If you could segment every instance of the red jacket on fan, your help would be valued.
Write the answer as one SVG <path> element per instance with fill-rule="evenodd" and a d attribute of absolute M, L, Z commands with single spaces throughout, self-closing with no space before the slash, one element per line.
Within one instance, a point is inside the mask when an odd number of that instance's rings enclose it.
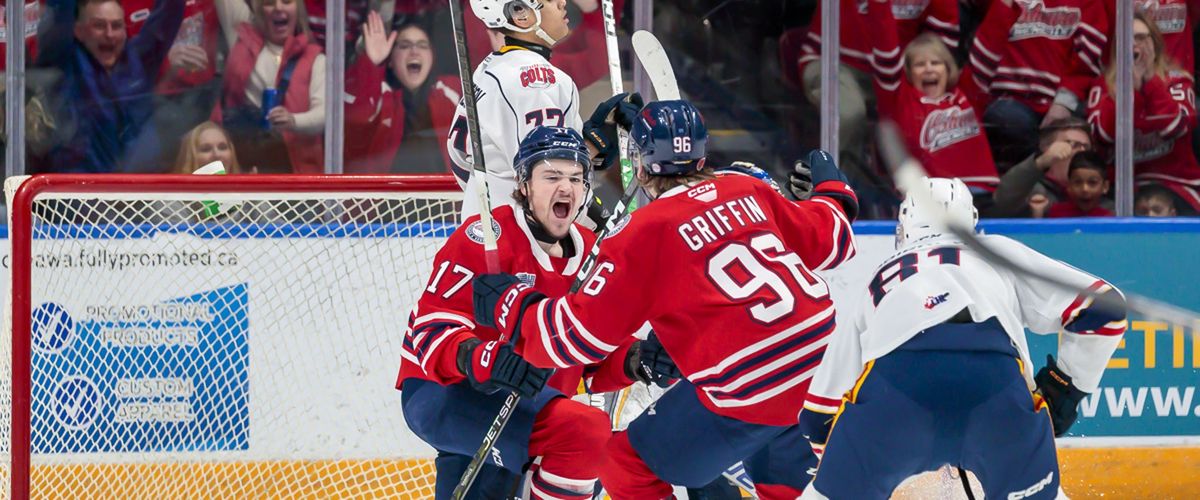
<path fill-rule="evenodd" d="M 1092 80 L 1099 75 L 1107 45 L 1108 21 L 1101 0 L 1013 0 L 1011 8 L 1001 1 L 993 1 L 978 31 L 970 52 L 971 77 L 963 84 L 977 86 L 967 94 L 1011 97 L 1025 104 L 1039 114 L 1045 114 L 1060 92 L 1068 102 L 1073 97 L 1079 109 L 1085 105 L 1086 92 Z M 984 108 L 987 103 L 975 103 Z"/>
<path fill-rule="evenodd" d="M 213 0 L 186 0 L 184 18 L 174 45 L 194 45 L 203 48 L 207 56 L 208 63 L 205 69 L 194 71 L 185 71 L 171 67 L 169 59 L 162 67 L 155 93 L 163 95 L 173 95 L 210 81 L 215 77 L 218 45 L 220 34 L 220 26 L 215 5 Z M 128 36 L 132 38 L 140 31 L 156 0 L 120 0 L 126 16 Z"/>
<path fill-rule="evenodd" d="M 1140 92 L 1134 92 L 1134 159 L 1135 179 L 1140 183 L 1159 182 L 1179 195 L 1196 210 L 1200 210 L 1200 165 L 1192 150 L 1192 138 L 1196 117 L 1192 76 L 1186 72 L 1172 71 L 1167 79 L 1157 77 L 1146 80 Z M 1115 143 L 1115 101 L 1105 80 L 1101 78 L 1096 81 L 1089 94 L 1089 121 L 1097 138 L 1110 145 Z"/>
<path fill-rule="evenodd" d="M 904 69 L 903 50 L 899 44 L 895 22 L 884 21 L 874 25 L 869 41 L 874 45 L 872 55 L 879 114 L 896 122 L 904 135 L 909 151 L 913 151 L 932 177 L 957 177 L 972 188 L 993 192 L 999 179 L 986 137 L 968 97 L 959 89 L 952 87 L 941 97 L 929 98 L 908 81 Z M 888 4 L 872 1 L 870 5 L 871 18 L 878 19 L 887 13 Z"/>
<path fill-rule="evenodd" d="M 405 332 L 396 387 L 401 390 L 405 379 L 416 378 L 448 386 L 467 380 L 457 369 L 458 345 L 472 336 L 486 342 L 498 339 L 499 333 L 494 329 L 475 325 L 472 292 L 472 278 L 488 272 L 483 253 L 480 217 L 476 215 L 468 219 L 450 236 L 434 258 L 430 279 L 410 317 L 408 328 Z M 492 213 L 502 272 L 514 275 L 539 289 L 559 295 L 567 293 L 596 236 L 578 224 L 573 224 L 569 236 L 576 252 L 569 258 L 552 257 L 542 250 L 530 232 L 521 208 L 506 205 L 494 209 Z M 555 371 L 547 384 L 569 396 L 576 394 L 580 381 L 586 376 L 591 392 L 613 391 L 632 384 L 624 372 L 625 357 L 634 340 L 631 336 L 607 361 L 584 368 L 579 366 Z"/>
<path fill-rule="evenodd" d="M 520 322 L 509 318 L 508 325 L 520 325 L 520 334 L 513 334 L 516 352 L 537 367 L 567 368 L 612 357 L 635 330 L 647 320 L 679 369 L 695 387 L 698 398 L 712 413 L 759 425 L 794 426 L 812 377 L 834 329 L 835 312 L 826 283 L 811 272 L 833 268 L 855 255 L 852 230 L 845 206 L 857 204 L 852 190 L 840 181 L 825 181 L 816 186 L 811 201 L 791 202 L 759 180 L 745 176 L 723 176 L 695 185 L 674 187 L 624 219 L 604 242 L 593 275 L 577 293 L 565 295 L 542 289 L 548 296 L 522 309 Z"/>
<path fill-rule="evenodd" d="M 40 0 L 30 0 L 25 5 L 25 42 L 28 49 L 26 61 L 31 62 L 34 60 L 36 53 L 36 47 L 38 28 L 42 9 Z M 0 36 L 0 73 L 6 68 L 6 60 L 7 40 L 5 36 Z M 6 0 L 0 0 L 0 35 L 7 31 L 8 24 L 5 15 L 4 8 L 6 4 Z"/>
<path fill-rule="evenodd" d="M 956 0 L 891 0 L 891 19 L 881 19 L 882 12 L 872 14 L 866 5 L 872 0 L 842 0 L 840 4 L 840 28 L 841 62 L 867 73 L 871 73 L 870 62 L 871 45 L 868 38 L 872 29 L 885 22 L 895 22 L 900 44 L 904 46 L 923 31 L 935 32 L 952 51 L 957 47 L 960 39 L 958 5 Z M 807 64 L 819 61 L 821 46 L 821 6 L 819 2 L 801 49 L 798 69 L 802 72 Z"/>
<path fill-rule="evenodd" d="M 220 101 L 214 110 L 211 119 L 217 123 L 222 123 L 222 108 L 234 108 L 245 104 L 245 90 L 257 59 L 265 44 L 265 40 L 255 27 L 247 22 L 238 26 L 238 41 L 231 50 L 226 61 L 225 73 Z M 311 43 L 306 35 L 297 35 L 288 38 L 283 49 L 277 82 L 289 60 L 295 57 L 299 58 L 285 96 L 282 100 L 282 106 L 293 114 L 308 111 L 310 105 L 310 83 L 314 63 L 321 50 L 319 46 Z M 301 134 L 290 130 L 282 130 L 282 136 L 288 151 L 293 173 L 323 174 L 324 156 L 324 141 L 320 135 Z"/>
<path fill-rule="evenodd" d="M 403 139 L 406 114 L 403 88 L 393 89 L 386 81 L 386 66 L 374 64 L 362 53 L 346 73 L 347 100 L 345 122 L 346 130 L 345 173 L 388 173 Z M 437 136 L 444 137 L 448 135 L 461 93 L 461 82 L 457 77 L 448 75 L 438 77 L 430 76 L 425 84 L 431 86 L 426 103 L 429 108 Z M 443 149 L 444 164 L 439 166 L 447 172 L 451 172 L 449 154 Z"/>
<path fill-rule="evenodd" d="M 345 16 L 346 22 L 345 36 L 348 44 L 355 42 L 361 33 L 361 27 L 371 9 L 367 0 L 346 0 L 346 12 Z M 324 48 L 325 44 L 325 35 L 327 28 L 326 0 L 304 0 L 308 23 L 315 43 Z"/>

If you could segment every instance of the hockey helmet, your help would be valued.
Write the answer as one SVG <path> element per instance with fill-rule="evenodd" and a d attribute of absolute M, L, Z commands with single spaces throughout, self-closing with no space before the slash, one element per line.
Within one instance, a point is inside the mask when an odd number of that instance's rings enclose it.
<path fill-rule="evenodd" d="M 974 229 L 978 221 L 978 213 L 973 204 L 973 199 L 969 189 L 960 179 L 936 178 L 923 177 L 908 188 L 906 196 L 899 208 L 898 224 L 896 230 L 896 247 L 901 248 L 918 239 L 943 233 L 940 228 L 943 222 L 966 226 Z M 920 200 L 913 190 L 924 190 L 928 195 L 928 200 Z"/>
<path fill-rule="evenodd" d="M 736 161 L 727 166 L 715 168 L 714 173 L 718 175 L 728 175 L 726 174 L 749 176 L 761 180 L 777 192 L 782 194 L 780 186 L 767 171 L 749 162 L 740 161 Z"/>
<path fill-rule="evenodd" d="M 630 135 L 634 148 L 634 160 L 640 162 L 648 175 L 661 176 L 682 176 L 697 172 L 704 167 L 708 132 L 700 113 L 692 104 L 682 100 L 654 101 L 645 106 L 634 121 Z"/>
<path fill-rule="evenodd" d="M 478 18 L 490 29 L 505 29 L 515 32 L 534 32 L 537 36 L 551 45 L 558 42 L 554 39 L 541 28 L 541 13 L 542 5 L 539 0 L 470 0 L 470 5 L 473 13 Z M 510 22 L 517 8 L 530 8 L 535 15 L 535 24 L 529 28 L 523 29 Z"/>
<path fill-rule="evenodd" d="M 518 185 L 529 181 L 533 170 L 539 161 L 553 159 L 571 160 L 581 165 L 583 171 L 585 194 L 590 192 L 592 168 L 589 151 L 580 133 L 573 129 L 564 127 L 539 126 L 530 131 L 521 142 L 513 163 Z"/>

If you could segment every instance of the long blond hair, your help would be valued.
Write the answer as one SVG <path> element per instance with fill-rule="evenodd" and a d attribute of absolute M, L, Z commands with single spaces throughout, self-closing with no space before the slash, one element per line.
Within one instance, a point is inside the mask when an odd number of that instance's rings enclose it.
<path fill-rule="evenodd" d="M 906 46 L 904 53 L 904 71 L 906 80 L 912 82 L 912 74 L 910 65 L 916 51 L 929 50 L 947 66 L 947 91 L 950 91 L 956 87 L 960 73 L 958 65 L 950 51 L 937 35 L 927 32 L 917 36 Z"/>
<path fill-rule="evenodd" d="M 240 164 L 238 163 L 236 151 L 229 133 L 221 126 L 211 121 L 206 121 L 195 127 L 183 136 L 180 143 L 180 149 L 174 166 L 170 173 L 190 174 L 202 166 L 197 159 L 196 150 L 198 146 L 200 135 L 209 130 L 216 130 L 222 133 L 228 142 L 232 157 L 230 161 L 225 163 L 226 174 L 241 174 Z"/>
<path fill-rule="evenodd" d="M 1155 53 L 1155 59 L 1152 72 L 1154 76 L 1165 79 L 1170 71 L 1178 69 L 1178 65 L 1166 52 L 1165 41 L 1161 32 L 1156 23 L 1143 12 L 1139 11 L 1134 14 L 1135 21 L 1139 21 L 1147 26 Z M 1115 95 L 1116 87 L 1115 83 L 1116 75 L 1116 41 L 1109 41 L 1109 64 L 1105 71 L 1105 78 L 1110 95 Z"/>
<path fill-rule="evenodd" d="M 261 33 L 267 33 L 266 20 L 263 11 L 264 0 L 251 0 L 251 7 L 253 23 L 256 29 Z M 304 0 L 293 0 L 297 5 L 297 13 L 296 32 L 292 35 L 297 35 L 302 34 L 307 35 L 311 34 Z"/>

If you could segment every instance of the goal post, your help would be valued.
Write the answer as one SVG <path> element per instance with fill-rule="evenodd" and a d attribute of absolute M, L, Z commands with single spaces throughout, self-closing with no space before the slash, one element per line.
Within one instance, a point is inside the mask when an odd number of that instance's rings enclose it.
<path fill-rule="evenodd" d="M 408 317 L 425 286 L 434 254 L 457 225 L 463 193 L 450 175 L 340 176 L 215 175 L 46 175 L 8 179 L 11 292 L 0 351 L 0 372 L 12 375 L 0 384 L 0 426 L 10 430 L 0 442 L 5 455 L 0 471 L 13 498 L 127 497 L 132 498 L 345 498 L 352 497 L 429 498 L 433 490 L 433 451 L 408 431 L 394 386 Z"/>

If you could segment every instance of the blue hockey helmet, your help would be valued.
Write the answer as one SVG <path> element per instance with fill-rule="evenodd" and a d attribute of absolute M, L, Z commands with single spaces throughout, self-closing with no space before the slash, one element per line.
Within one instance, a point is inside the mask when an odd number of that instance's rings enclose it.
<path fill-rule="evenodd" d="M 523 184 L 529 180 L 534 166 L 541 160 L 560 159 L 573 161 L 580 164 L 583 169 L 585 189 L 590 189 L 591 181 L 591 163 L 589 151 L 580 133 L 573 129 L 562 127 L 540 126 L 530 131 L 521 142 L 513 163 L 518 184 Z"/>
<path fill-rule="evenodd" d="M 661 176 L 682 176 L 700 171 L 704 166 L 708 133 L 700 112 L 691 104 L 683 100 L 653 101 L 644 107 L 633 124 L 630 137 L 634 145 L 634 159 L 642 165 L 648 175 Z"/>
<path fill-rule="evenodd" d="M 761 180 L 777 192 L 782 194 L 780 186 L 767 171 L 749 162 L 736 161 L 727 166 L 715 168 L 715 174 L 720 175 L 728 174 L 749 176 Z"/>

